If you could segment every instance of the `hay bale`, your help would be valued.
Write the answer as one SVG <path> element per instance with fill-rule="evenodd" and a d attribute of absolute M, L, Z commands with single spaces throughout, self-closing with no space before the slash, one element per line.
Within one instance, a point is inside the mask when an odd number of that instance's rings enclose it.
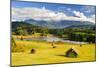
<path fill-rule="evenodd" d="M 31 54 L 35 53 L 35 49 L 32 48 L 30 51 Z"/>
<path fill-rule="evenodd" d="M 56 48 L 55 43 L 54 45 L 54 40 L 51 45 L 53 47 L 51 48 Z"/>
<path fill-rule="evenodd" d="M 53 48 L 56 48 L 56 46 L 53 46 Z"/>

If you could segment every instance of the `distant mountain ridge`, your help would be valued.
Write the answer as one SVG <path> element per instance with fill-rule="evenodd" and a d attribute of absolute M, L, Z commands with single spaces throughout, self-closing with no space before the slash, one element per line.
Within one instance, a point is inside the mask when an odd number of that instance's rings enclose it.
<path fill-rule="evenodd" d="M 86 21 L 74 21 L 68 20 L 54 21 L 50 21 L 40 20 L 28 19 L 29 20 L 24 20 L 25 23 L 27 23 L 38 26 L 44 27 L 57 29 L 69 27 L 76 26 L 88 25 L 90 26 L 93 25 L 91 26 L 96 25 L 94 23 Z"/>

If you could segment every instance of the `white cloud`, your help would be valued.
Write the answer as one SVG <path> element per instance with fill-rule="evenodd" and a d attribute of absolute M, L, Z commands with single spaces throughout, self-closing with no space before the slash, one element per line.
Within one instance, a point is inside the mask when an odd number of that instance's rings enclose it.
<path fill-rule="evenodd" d="M 77 11 L 73 11 L 73 12 L 76 16 L 81 18 L 86 19 L 86 16 L 81 12 Z"/>
<path fill-rule="evenodd" d="M 96 19 L 95 15 L 94 14 L 89 17 L 91 21 L 95 23 Z"/>
<path fill-rule="evenodd" d="M 74 20 L 85 21 L 89 21 L 94 22 L 95 18 L 93 21 L 93 19 L 91 16 L 92 19 L 88 18 L 82 13 L 78 11 L 73 11 L 73 13 L 77 16 L 79 17 L 72 16 L 68 16 L 62 12 L 57 12 L 57 13 L 53 11 L 46 9 L 45 7 L 41 8 L 34 8 L 30 7 L 26 7 L 24 8 L 12 8 L 12 17 L 13 19 L 11 20 L 19 20 L 17 19 L 21 20 L 25 20 L 26 18 L 30 19 L 28 18 L 39 20 L 44 20 L 49 21 L 54 20 L 52 21 L 66 20 Z"/>
<path fill-rule="evenodd" d="M 91 15 L 90 17 L 86 17 L 84 14 L 84 13 L 77 11 L 73 11 L 73 12 L 77 17 L 81 18 L 82 21 L 89 21 L 93 23 L 95 23 L 95 15 Z"/>

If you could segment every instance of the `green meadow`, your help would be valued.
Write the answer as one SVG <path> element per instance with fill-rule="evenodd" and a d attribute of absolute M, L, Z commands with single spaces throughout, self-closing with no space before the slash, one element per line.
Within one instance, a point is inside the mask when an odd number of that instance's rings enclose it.
<path fill-rule="evenodd" d="M 53 44 L 57 47 L 56 48 L 52 48 L 51 44 L 50 42 L 40 41 L 31 41 L 19 40 L 15 40 L 16 42 L 16 47 L 13 49 L 12 47 L 12 66 L 24 65 L 28 65 L 41 64 L 48 64 L 61 63 L 70 62 L 74 62 L 89 61 L 95 61 L 95 44 L 85 44 L 80 47 L 80 45 L 78 44 L 66 43 L 60 42 L 56 42 Z M 65 56 L 65 52 L 69 49 L 72 48 L 78 53 L 78 57 L 76 58 L 70 58 Z M 33 47 L 35 49 L 35 53 L 31 54 L 30 51 Z"/>

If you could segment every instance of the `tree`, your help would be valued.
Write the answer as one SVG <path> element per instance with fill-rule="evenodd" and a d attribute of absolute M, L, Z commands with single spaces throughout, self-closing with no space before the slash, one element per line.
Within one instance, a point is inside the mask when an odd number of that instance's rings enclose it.
<path fill-rule="evenodd" d="M 21 28 L 23 27 L 18 27 L 15 32 L 16 32 L 17 35 L 27 35 L 28 34 L 26 30 L 24 29 Z"/>
<path fill-rule="evenodd" d="M 11 39 L 12 43 L 12 47 L 16 47 L 17 46 L 15 41 L 13 37 Z"/>
<path fill-rule="evenodd" d="M 47 36 L 48 32 L 48 29 L 45 28 L 41 30 L 41 36 Z"/>

